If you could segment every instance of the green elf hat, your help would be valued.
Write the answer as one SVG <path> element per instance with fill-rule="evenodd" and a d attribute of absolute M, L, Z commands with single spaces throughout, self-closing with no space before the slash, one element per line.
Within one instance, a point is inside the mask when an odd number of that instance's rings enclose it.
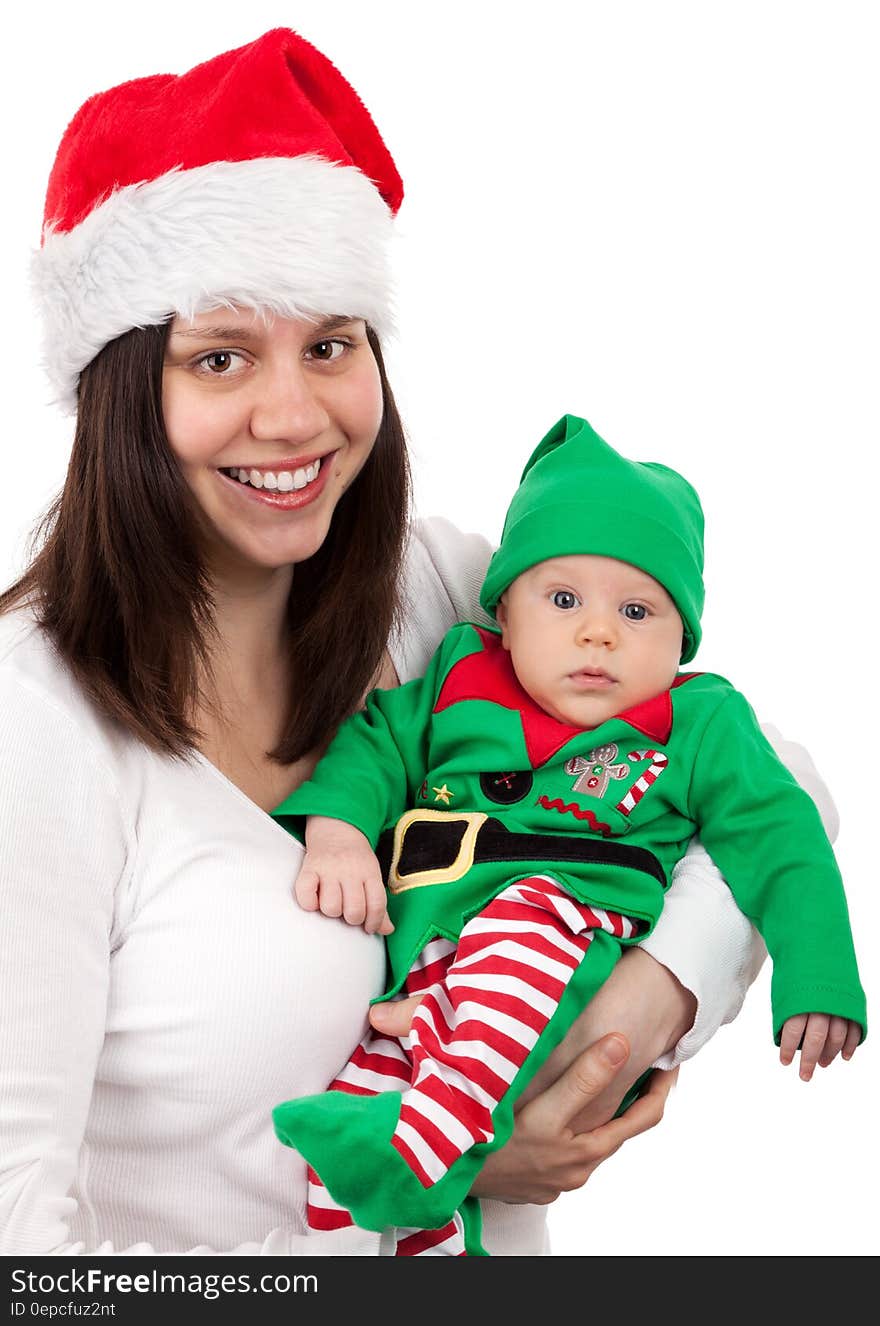
<path fill-rule="evenodd" d="M 490 562 L 479 599 L 487 613 L 493 614 L 501 594 L 524 571 L 549 558 L 580 554 L 604 555 L 629 563 L 652 575 L 667 590 L 682 619 L 684 629 L 681 662 L 688 662 L 695 654 L 701 638 L 700 618 L 704 602 L 703 565 L 703 513 L 697 492 L 679 473 L 659 463 L 630 461 L 611 448 L 583 418 L 566 414 L 543 439 L 528 460 L 507 513 L 501 543 Z"/>

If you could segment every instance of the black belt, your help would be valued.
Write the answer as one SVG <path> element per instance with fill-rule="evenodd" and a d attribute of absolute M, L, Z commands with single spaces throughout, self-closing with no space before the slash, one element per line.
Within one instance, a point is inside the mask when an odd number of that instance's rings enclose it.
<path fill-rule="evenodd" d="M 408 879 L 429 872 L 455 871 L 452 878 L 459 878 L 471 864 L 516 861 L 610 865 L 622 866 L 648 874 L 666 888 L 666 875 L 657 857 L 649 850 L 588 835 L 565 835 L 509 831 L 500 820 L 473 814 L 457 815 L 453 812 L 415 811 L 407 814 L 396 831 L 389 829 L 381 835 L 376 850 L 383 875 L 392 890 L 406 889 Z M 467 838 L 465 861 L 462 848 Z M 428 884 L 431 879 L 419 879 Z"/>

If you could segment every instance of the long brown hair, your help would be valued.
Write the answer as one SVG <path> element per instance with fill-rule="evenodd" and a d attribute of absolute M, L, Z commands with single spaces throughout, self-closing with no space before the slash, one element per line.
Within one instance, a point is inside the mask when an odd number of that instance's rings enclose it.
<path fill-rule="evenodd" d="M 187 756 L 201 736 L 190 720 L 200 696 L 200 674 L 210 675 L 211 644 L 216 640 L 210 579 L 199 552 L 197 511 L 167 439 L 162 416 L 162 376 L 168 323 L 130 331 L 104 347 L 81 374 L 74 444 L 64 487 L 34 532 L 33 545 L 39 549 L 25 573 L 0 596 L 0 615 L 26 600 L 95 705 L 152 748 L 176 756 Z M 387 379 L 378 339 L 369 327 L 366 332 L 380 372 L 384 411 L 376 443 L 360 474 L 338 502 L 326 540 L 315 555 L 295 568 L 287 615 L 289 657 L 294 680 L 286 721 L 271 758 L 286 765 L 324 743 L 345 716 L 354 711 L 379 670 L 390 632 L 399 625 L 401 567 L 410 511 L 411 477 L 404 431 Z"/>

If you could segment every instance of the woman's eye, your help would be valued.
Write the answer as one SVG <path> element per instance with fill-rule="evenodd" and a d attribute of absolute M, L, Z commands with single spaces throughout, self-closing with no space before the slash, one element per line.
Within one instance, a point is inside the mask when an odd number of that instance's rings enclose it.
<path fill-rule="evenodd" d="M 236 362 L 242 359 L 242 356 L 230 351 L 218 350 L 203 356 L 197 361 L 199 367 L 216 376 L 226 375 Z"/>
<path fill-rule="evenodd" d="M 565 590 L 566 591 L 555 591 L 552 598 L 553 605 L 564 610 L 569 610 L 579 605 L 579 600 L 573 592 Z"/>
<path fill-rule="evenodd" d="M 624 614 L 627 619 L 633 621 L 640 621 L 645 619 L 647 615 L 647 609 L 644 605 L 636 603 L 629 603 L 624 606 Z"/>
<path fill-rule="evenodd" d="M 321 362 L 332 362 L 340 357 L 343 352 L 349 347 L 347 342 L 335 339 L 329 340 L 320 341 L 311 346 L 308 352 L 310 357 Z"/>

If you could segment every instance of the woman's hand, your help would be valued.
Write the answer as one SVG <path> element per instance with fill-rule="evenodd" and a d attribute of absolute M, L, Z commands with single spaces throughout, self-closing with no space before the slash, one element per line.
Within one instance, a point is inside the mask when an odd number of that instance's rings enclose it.
<path fill-rule="evenodd" d="M 619 1149 L 623 1142 L 656 1125 L 662 1117 L 666 1100 L 679 1071 L 653 1073 L 648 1091 L 621 1116 L 585 1132 L 576 1132 L 578 1118 L 609 1093 L 619 1101 L 624 1091 L 625 1069 L 631 1054 L 624 1036 L 613 1032 L 590 1045 L 554 1084 L 523 1106 L 517 1113 L 514 1132 L 506 1146 L 488 1157 L 472 1190 L 475 1195 L 516 1203 L 550 1204 L 563 1192 L 577 1190 L 588 1180 L 597 1166 Z"/>
<path fill-rule="evenodd" d="M 621 1033 L 631 1049 L 628 1058 L 604 1088 L 593 1094 L 579 1114 L 570 1121 L 576 1133 L 588 1132 L 611 1119 L 627 1091 L 658 1058 L 672 1050 L 693 1024 L 697 1001 L 669 970 L 639 947 L 628 948 L 609 977 L 522 1094 L 515 1108 L 519 1110 L 558 1080 L 587 1048 L 611 1031 Z M 664 1100 L 672 1083 L 659 1074 L 659 1084 L 652 1081 L 652 1089 L 663 1090 Z"/>
<path fill-rule="evenodd" d="M 655 1072 L 644 1095 L 617 1120 L 612 1117 L 627 1090 L 657 1057 L 671 1049 L 691 1025 L 695 1011 L 695 999 L 668 971 L 642 950 L 633 947 L 627 951 L 609 978 L 519 1100 L 514 1133 L 505 1147 L 489 1156 L 472 1191 L 477 1195 L 518 1203 L 551 1203 L 560 1193 L 581 1187 L 600 1163 L 617 1150 L 624 1141 L 658 1124 L 677 1072 Z M 418 997 L 371 1007 L 371 1025 L 387 1034 L 404 1035 L 409 1028 Z"/>

